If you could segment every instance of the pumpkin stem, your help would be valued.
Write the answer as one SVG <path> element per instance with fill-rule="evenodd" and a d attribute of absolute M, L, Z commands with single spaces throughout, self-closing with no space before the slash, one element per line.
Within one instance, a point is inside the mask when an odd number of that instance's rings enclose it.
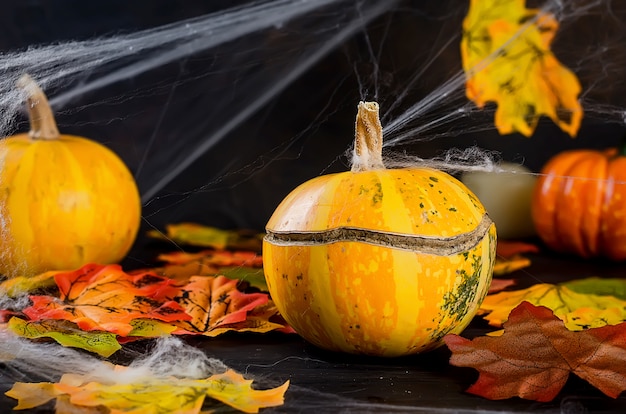
<path fill-rule="evenodd" d="M 382 157 L 382 149 L 383 137 L 382 128 L 379 117 L 379 105 L 375 102 L 359 102 L 355 128 L 355 143 L 351 171 L 355 172 L 379 169 L 385 169 Z"/>
<path fill-rule="evenodd" d="M 46 96 L 37 83 L 26 73 L 17 82 L 17 87 L 25 94 L 30 123 L 30 130 L 29 134 L 32 139 L 38 139 L 49 140 L 56 139 L 60 136 L 53 114 Z"/>

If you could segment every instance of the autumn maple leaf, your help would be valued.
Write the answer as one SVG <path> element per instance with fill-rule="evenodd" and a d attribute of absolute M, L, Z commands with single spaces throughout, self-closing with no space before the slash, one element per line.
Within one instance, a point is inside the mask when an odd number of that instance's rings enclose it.
<path fill-rule="evenodd" d="M 215 336 L 230 330 L 243 331 L 266 332 L 272 330 L 286 328 L 279 323 L 270 322 L 270 318 L 279 312 L 273 307 L 267 307 L 269 296 L 265 293 L 243 293 L 237 289 L 237 281 L 229 279 L 223 276 L 212 277 L 202 276 L 192 276 L 187 285 L 183 287 L 174 299 L 183 306 L 188 314 L 192 316 L 192 320 L 176 322 L 180 329 L 173 334 L 202 334 L 208 336 Z"/>
<path fill-rule="evenodd" d="M 279 316 L 278 312 L 266 293 L 244 293 L 237 289 L 238 281 L 222 276 L 191 276 L 185 284 L 180 285 L 174 280 L 149 271 L 127 274 L 117 265 L 88 265 L 74 272 L 60 272 L 54 276 L 60 292 L 59 297 L 47 296 L 30 296 L 32 305 L 22 311 L 29 321 L 17 321 L 11 326 L 18 335 L 26 337 L 50 337 L 64 344 L 68 343 L 103 355 L 111 352 L 112 347 L 89 346 L 93 341 L 87 339 L 94 337 L 67 329 L 68 325 L 55 324 L 45 321 L 56 320 L 73 322 L 80 330 L 91 332 L 104 331 L 118 336 L 116 344 L 142 337 L 153 337 L 167 335 L 199 334 L 209 336 L 215 336 L 228 331 L 240 331 L 265 332 L 276 330 L 287 332 L 292 331 Z"/>
<path fill-rule="evenodd" d="M 252 389 L 252 380 L 247 380 L 240 374 L 230 370 L 221 374 L 217 374 L 205 379 L 151 378 L 131 383 L 108 384 L 89 381 L 89 378 L 76 374 L 65 374 L 58 383 L 16 383 L 5 395 L 18 400 L 18 404 L 14 409 L 28 409 L 37 407 L 57 398 L 57 413 L 102 412 L 102 407 L 112 414 L 137 413 L 164 413 L 199 414 L 205 399 L 210 398 L 246 413 L 258 413 L 260 408 L 280 406 L 284 403 L 284 395 L 289 385 L 289 381 L 276 388 L 264 390 Z M 122 373 L 125 367 L 115 366 Z"/>
<path fill-rule="evenodd" d="M 531 265 L 530 259 L 524 257 L 518 256 L 506 259 L 497 257 L 493 269 L 493 275 L 494 277 L 508 274 L 527 267 Z"/>
<path fill-rule="evenodd" d="M 182 244 L 201 247 L 210 247 L 220 250 L 227 249 L 242 249 L 254 251 L 261 251 L 263 234 L 255 232 L 243 230 L 225 230 L 203 225 L 196 223 L 179 223 L 167 225 L 165 234 L 158 231 L 151 231 L 147 234 L 154 238 L 170 241 L 174 241 L 177 244 Z"/>
<path fill-rule="evenodd" d="M 575 137 L 580 126 L 583 113 L 578 97 L 581 87 L 576 75 L 560 63 L 549 48 L 559 26 L 554 16 L 542 10 L 525 8 L 525 0 L 471 0 L 468 13 L 463 23 L 463 38 L 461 44 L 461 51 L 464 69 L 467 75 L 466 96 L 481 108 L 488 102 L 496 102 L 498 106 L 495 116 L 495 125 L 501 134 L 518 132 L 526 136 L 532 136 L 541 116 L 548 116 L 564 131 Z"/>
<path fill-rule="evenodd" d="M 204 250 L 196 253 L 179 252 L 160 254 L 157 260 L 164 261 L 166 265 L 142 271 L 150 271 L 180 281 L 187 282 L 191 276 L 224 276 L 244 282 L 248 285 L 264 291 L 268 290 L 262 267 L 262 255 L 249 251 Z"/>
<path fill-rule="evenodd" d="M 496 260 L 493 271 L 493 276 L 501 276 L 521 269 L 531 265 L 531 260 L 521 255 L 524 253 L 537 253 L 539 250 L 536 245 L 524 242 L 512 241 L 503 241 L 497 241 Z"/>
<path fill-rule="evenodd" d="M 534 244 L 525 242 L 504 240 L 498 240 L 496 251 L 496 255 L 502 258 L 509 259 L 520 255 L 524 253 L 539 253 L 539 248 Z"/>
<path fill-rule="evenodd" d="M 548 308 L 523 302 L 513 310 L 504 326 L 504 335 L 497 337 L 483 336 L 470 340 L 451 334 L 443 338 L 452 353 L 450 364 L 457 366 L 476 368 L 480 374 L 478 380 L 466 391 L 493 400 L 517 397 L 544 402 L 551 401 L 562 389 L 571 373 L 585 380 L 608 396 L 617 398 L 626 388 L 626 323 L 574 332 L 567 329 L 562 321 Z"/>
<path fill-rule="evenodd" d="M 120 349 L 121 347 L 114 334 L 108 332 L 92 331 L 82 331 L 74 324 L 68 321 L 62 320 L 26 321 L 18 317 L 12 317 L 7 325 L 8 329 L 20 337 L 32 339 L 49 338 L 53 339 L 60 344 L 64 346 L 84 349 L 88 351 L 96 353 L 104 357 L 108 357 Z"/>
<path fill-rule="evenodd" d="M 34 321 L 49 319 L 61 319 L 75 322 L 83 331 L 102 330 L 126 337 L 134 328 L 131 323 L 134 319 L 145 318 L 168 322 L 192 319 L 180 305 L 169 298 L 175 295 L 178 289 L 170 279 L 148 272 L 131 275 L 124 272 L 119 265 L 103 265 L 91 264 L 71 272 L 61 272 L 53 275 L 60 292 L 60 297 L 44 296 L 30 296 L 33 305 L 23 310 L 24 314 Z"/>
<path fill-rule="evenodd" d="M 22 294 L 30 292 L 39 289 L 52 287 L 55 285 L 54 276 L 58 273 L 62 273 L 59 271 L 49 271 L 35 276 L 18 276 L 6 279 L 0 283 L 0 295 L 5 295 L 9 297 L 16 297 Z"/>
<path fill-rule="evenodd" d="M 516 281 L 512 279 L 499 279 L 493 278 L 490 285 L 488 292 L 488 294 L 493 294 L 503 290 L 514 285 L 515 285 Z"/>
<path fill-rule="evenodd" d="M 563 320 L 567 328 L 571 330 L 578 330 L 620 323 L 626 320 L 626 301 L 611 295 L 595 294 L 596 290 L 590 288 L 584 289 L 583 286 L 589 286 L 582 279 L 580 283 L 572 284 L 578 291 L 570 289 L 571 282 L 559 284 L 536 284 L 528 288 L 487 295 L 481 305 L 479 312 L 483 314 L 488 313 L 484 317 L 490 325 L 499 327 L 507 318 L 512 309 L 525 301 L 540 306 L 545 306 L 554 311 L 556 316 Z M 598 280 L 596 287 L 604 288 L 608 291 L 611 286 Z M 607 293 L 599 288 L 598 293 Z M 614 283 L 612 285 L 617 289 L 618 285 Z"/>

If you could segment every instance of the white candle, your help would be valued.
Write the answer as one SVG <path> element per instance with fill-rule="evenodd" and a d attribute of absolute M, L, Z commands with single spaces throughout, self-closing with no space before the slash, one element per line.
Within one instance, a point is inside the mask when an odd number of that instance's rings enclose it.
<path fill-rule="evenodd" d="M 472 172 L 464 173 L 461 180 L 478 198 L 482 202 L 488 213 L 496 225 L 498 237 L 502 239 L 514 239 L 528 237 L 535 234 L 531 213 L 531 207 L 532 195 L 535 184 L 536 178 L 527 167 L 517 164 L 504 162 L 500 164 L 500 171 L 488 172 Z"/>

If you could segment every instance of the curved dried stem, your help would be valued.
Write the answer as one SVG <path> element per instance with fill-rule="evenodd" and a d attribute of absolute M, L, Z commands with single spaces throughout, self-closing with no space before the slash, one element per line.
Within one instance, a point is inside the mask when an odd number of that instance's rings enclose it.
<path fill-rule="evenodd" d="M 42 139 L 49 140 L 56 139 L 60 136 L 54 116 L 49 104 L 47 97 L 37 83 L 28 74 L 24 74 L 17 82 L 17 87 L 25 94 L 30 123 L 30 130 L 29 134 L 32 139 Z"/>
<path fill-rule="evenodd" d="M 375 102 L 359 102 L 355 128 L 355 143 L 351 170 L 354 172 L 381 169 L 385 169 L 382 157 L 382 150 L 383 136 L 381 123 L 379 117 L 379 105 Z"/>

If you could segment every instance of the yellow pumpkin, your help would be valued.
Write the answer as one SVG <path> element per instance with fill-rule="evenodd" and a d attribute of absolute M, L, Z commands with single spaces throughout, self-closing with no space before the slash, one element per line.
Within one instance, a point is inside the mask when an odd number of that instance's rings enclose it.
<path fill-rule="evenodd" d="M 459 181 L 444 172 L 427 168 L 385 169 L 382 158 L 382 130 L 378 116 L 379 108 L 375 102 L 360 102 L 357 116 L 353 171 L 320 176 L 304 183 L 291 192 L 279 205 L 267 224 L 263 247 L 263 261 L 269 291 L 283 317 L 305 339 L 319 347 L 334 351 L 392 357 L 427 351 L 439 346 L 444 335 L 461 332 L 473 318 L 489 287 L 495 258 L 496 233 L 495 226 L 476 197 Z"/>
<path fill-rule="evenodd" d="M 135 239 L 140 223 L 141 207 L 139 194 L 134 178 L 120 158 L 105 146 L 85 138 L 60 134 L 45 95 L 30 76 L 26 75 L 18 81 L 18 86 L 26 96 L 31 124 L 30 132 L 5 138 L 0 143 L 0 207 L 2 236 L 0 242 L 0 272 L 6 275 L 24 274 L 30 275 L 49 270 L 77 268 L 89 262 L 110 263 L 119 261 L 127 254 Z"/>

